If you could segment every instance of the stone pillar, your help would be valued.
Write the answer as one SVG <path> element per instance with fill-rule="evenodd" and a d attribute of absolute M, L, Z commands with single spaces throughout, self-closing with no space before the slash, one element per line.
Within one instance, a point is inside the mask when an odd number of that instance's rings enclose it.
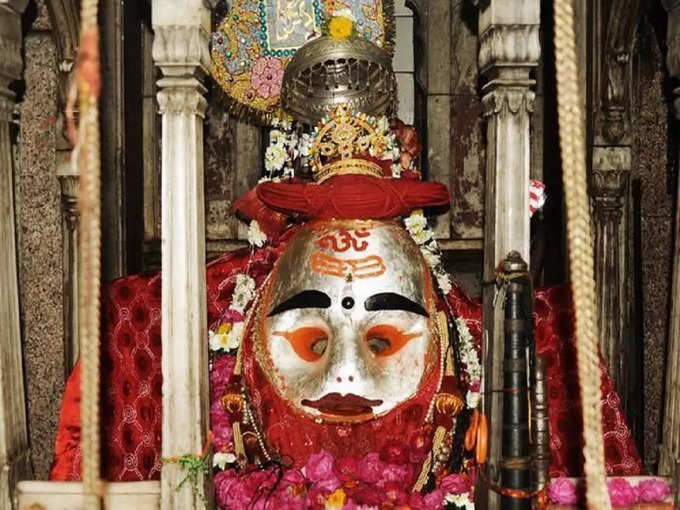
<path fill-rule="evenodd" d="M 516 250 L 525 261 L 529 260 L 530 225 L 529 220 L 529 180 L 531 156 L 530 131 L 530 118 L 534 102 L 534 81 L 530 76 L 530 71 L 538 65 L 540 54 L 539 32 L 540 4 L 539 0 L 492 0 L 480 5 L 479 20 L 479 71 L 487 80 L 482 89 L 482 99 L 487 126 L 484 241 L 484 282 L 495 280 L 495 270 L 509 252 Z M 483 346 L 484 368 L 484 409 L 489 421 L 489 446 L 488 475 L 496 481 L 500 470 L 502 427 L 502 405 L 503 393 L 496 391 L 503 386 L 503 311 L 496 305 L 495 288 L 488 284 L 483 291 L 484 309 L 484 331 Z M 477 497 L 478 508 L 500 508 L 500 497 L 482 484 Z"/>
<path fill-rule="evenodd" d="M 79 248 L 78 250 L 79 228 L 78 197 L 79 187 L 79 175 L 76 167 L 68 162 L 58 160 L 57 175 L 59 179 L 61 190 L 62 212 L 63 291 L 64 299 L 63 315 L 64 319 L 64 366 L 65 378 L 70 374 L 79 355 L 78 314 Z M 63 152 L 59 151 L 59 156 L 63 156 Z"/>
<path fill-rule="evenodd" d="M 78 3 L 74 0 L 50 0 L 47 4 L 54 41 L 56 45 L 59 74 L 58 79 L 56 139 L 56 173 L 60 183 L 62 212 L 63 310 L 64 354 L 64 374 L 68 377 L 79 354 L 78 323 L 78 228 L 79 230 L 77 206 L 79 183 L 78 169 L 71 161 L 72 145 L 66 132 L 66 105 L 70 87 L 73 81 L 73 71 L 78 42 L 79 22 Z"/>
<path fill-rule="evenodd" d="M 630 393 L 639 391 L 635 383 L 637 382 L 630 372 L 635 361 L 632 357 L 633 342 L 629 295 L 630 272 L 628 270 L 629 256 L 627 226 L 629 182 L 631 166 L 631 146 L 594 146 L 593 151 L 591 185 L 591 195 L 595 241 L 595 262 L 598 314 L 600 318 L 600 349 L 608 365 L 615 385 L 622 400 L 622 407 L 633 415 L 633 409 L 629 409 Z"/>
<path fill-rule="evenodd" d="M 589 140 L 591 155 L 590 188 L 595 246 L 594 255 L 598 311 L 601 325 L 599 343 L 601 351 L 608 365 L 634 436 L 639 437 L 641 410 L 641 387 L 640 372 L 636 364 L 639 356 L 636 352 L 635 331 L 633 327 L 632 278 L 633 261 L 632 244 L 629 240 L 632 229 L 630 190 L 629 184 L 631 171 L 631 126 L 630 93 L 632 87 L 631 56 L 639 22 L 640 0 L 623 0 L 613 3 L 606 0 L 596 0 L 591 5 L 590 25 L 588 29 L 590 54 L 586 61 L 590 64 L 590 119 Z"/>
<path fill-rule="evenodd" d="M 674 476 L 680 461 L 680 204 L 676 204 L 675 233 L 673 256 L 673 269 L 671 285 L 671 307 L 669 321 L 669 331 L 666 366 L 665 397 L 662 438 L 660 450 L 659 475 Z M 667 45 L 667 65 L 670 76 L 676 79 L 680 78 L 680 0 L 662 0 L 668 14 Z M 680 121 L 680 86 L 674 90 L 675 97 L 674 106 L 676 118 Z M 680 194 L 680 179 L 678 191 Z"/>
<path fill-rule="evenodd" d="M 26 420 L 26 411 L 20 325 L 15 230 L 14 201 L 13 151 L 10 135 L 10 124 L 14 107 L 14 95 L 7 86 L 20 77 L 22 69 L 22 53 L 21 14 L 26 6 L 27 0 L 0 1 L 0 240 L 0 329 L 0 426 L 0 510 L 11 510 L 13 491 L 18 480 L 31 477 Z"/>
<path fill-rule="evenodd" d="M 206 443 L 209 426 L 208 352 L 206 319 L 203 119 L 206 106 L 205 88 L 201 81 L 205 76 L 209 65 L 208 40 L 210 28 L 210 9 L 200 0 L 154 0 L 152 4 L 152 22 L 155 34 L 152 52 L 154 61 L 162 72 L 157 99 L 162 117 L 161 205 L 162 227 L 162 351 L 163 394 L 162 457 L 166 458 L 200 454 Z M 208 506 L 202 494 L 210 484 L 200 478 L 197 491 L 188 482 L 179 487 L 187 474 L 177 463 L 164 463 L 161 474 L 162 510 L 202 509 Z"/>

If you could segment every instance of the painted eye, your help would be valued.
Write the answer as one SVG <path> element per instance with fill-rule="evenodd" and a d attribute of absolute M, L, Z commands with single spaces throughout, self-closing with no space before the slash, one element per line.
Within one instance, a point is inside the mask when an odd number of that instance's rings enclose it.
<path fill-rule="evenodd" d="M 365 336 L 367 345 L 373 354 L 380 357 L 389 356 L 397 352 L 412 339 L 421 335 L 421 332 L 410 334 L 405 334 L 397 328 L 391 325 L 384 324 L 374 326 L 369 329 Z"/>
<path fill-rule="evenodd" d="M 286 338 L 297 355 L 304 360 L 311 362 L 319 360 L 325 352 L 328 344 L 328 335 L 323 329 L 316 327 L 303 327 L 292 331 L 275 331 L 271 334 Z"/>
<path fill-rule="evenodd" d="M 327 347 L 328 339 L 324 337 L 324 338 L 319 339 L 312 343 L 310 347 L 311 351 L 321 356 L 325 353 L 326 347 Z"/>
<path fill-rule="evenodd" d="M 379 355 L 391 347 L 391 343 L 388 339 L 379 337 L 372 337 L 367 340 L 368 346 L 374 354 Z"/>

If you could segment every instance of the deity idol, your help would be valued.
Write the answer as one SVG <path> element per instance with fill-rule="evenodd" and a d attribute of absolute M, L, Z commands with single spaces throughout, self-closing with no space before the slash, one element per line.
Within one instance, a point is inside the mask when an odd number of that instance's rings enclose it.
<path fill-rule="evenodd" d="M 393 155 L 400 153 L 398 138 L 385 119 L 377 119 L 338 105 L 311 136 L 310 154 L 315 183 L 265 181 L 235 205 L 242 213 L 259 217 L 267 225 L 266 211 L 304 215 L 309 221 L 297 227 L 249 306 L 247 315 L 237 327 L 228 317 L 222 331 L 228 345 L 230 331 L 243 331 L 233 372 L 218 383 L 224 387 L 214 418 L 224 426 L 231 425 L 231 442 L 221 446 L 234 466 L 215 477 L 219 502 L 229 509 L 252 500 L 272 498 L 280 503 L 301 503 L 324 506 L 330 498 L 360 504 L 378 504 L 393 499 L 395 503 L 440 507 L 444 495 L 437 489 L 425 504 L 422 493 L 431 493 L 438 483 L 457 483 L 458 496 L 471 498 L 472 477 L 462 472 L 470 466 L 462 454 L 469 413 L 476 407 L 476 398 L 469 399 L 471 409 L 465 414 L 464 390 L 479 391 L 479 360 L 472 342 L 465 346 L 467 363 L 461 363 L 458 329 L 432 271 L 439 271 L 440 255 L 435 248 L 422 248 L 397 217 L 408 217 L 407 223 L 423 244 L 435 243 L 419 208 L 445 205 L 449 199 L 444 186 L 419 180 L 415 174 L 401 178 L 385 175 L 384 166 L 392 171 Z M 263 493 L 248 491 L 250 477 L 257 479 Z M 291 477 L 297 480 L 297 490 L 288 483 Z M 265 467 L 247 474 L 253 466 Z"/>

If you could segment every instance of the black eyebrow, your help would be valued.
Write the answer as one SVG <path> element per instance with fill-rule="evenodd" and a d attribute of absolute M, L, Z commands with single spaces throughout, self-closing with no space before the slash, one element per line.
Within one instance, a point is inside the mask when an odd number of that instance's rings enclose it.
<path fill-rule="evenodd" d="M 392 310 L 402 310 L 415 313 L 429 318 L 429 315 L 425 309 L 420 305 L 402 295 L 394 293 L 380 293 L 369 297 L 365 301 L 364 306 L 367 311 Z"/>
<path fill-rule="evenodd" d="M 269 313 L 269 317 L 294 309 L 315 308 L 329 308 L 331 305 L 331 298 L 326 294 L 316 290 L 305 290 L 295 295 L 279 304 Z"/>

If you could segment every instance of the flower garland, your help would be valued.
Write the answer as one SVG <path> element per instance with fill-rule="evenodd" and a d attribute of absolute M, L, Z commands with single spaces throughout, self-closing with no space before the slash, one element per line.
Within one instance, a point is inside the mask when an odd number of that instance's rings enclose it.
<path fill-rule="evenodd" d="M 610 478 L 607 483 L 611 502 L 613 507 L 629 507 L 636 504 L 655 503 L 665 503 L 671 495 L 671 490 L 669 485 L 665 480 L 657 478 L 647 478 L 639 480 L 634 487 L 626 478 Z M 555 504 L 576 505 L 584 501 L 585 491 L 583 480 L 560 477 L 551 481 L 549 485 L 549 494 L 551 502 Z"/>
<path fill-rule="evenodd" d="M 299 123 L 275 117 L 271 122 L 272 128 L 269 133 L 269 142 L 264 154 L 265 176 L 259 181 L 279 181 L 292 178 L 299 169 L 311 167 L 311 157 L 314 143 L 319 133 L 319 128 L 330 121 L 330 116 L 326 115 L 309 134 Z M 375 141 L 369 149 L 370 156 L 379 160 L 392 161 L 391 176 L 395 178 L 420 179 L 420 172 L 417 167 L 415 156 L 421 151 L 420 146 L 413 134 L 414 128 L 399 122 L 391 126 L 387 116 L 373 117 L 358 112 L 357 116 L 362 116 L 376 127 Z"/>
<path fill-rule="evenodd" d="M 468 474 L 449 474 L 445 472 L 437 479 L 435 488 L 427 494 L 414 493 L 408 489 L 413 483 L 422 463 L 430 454 L 431 445 L 421 431 L 408 438 L 396 438 L 379 451 L 368 452 L 362 457 L 335 457 L 329 452 L 322 449 L 309 457 L 303 469 L 286 468 L 272 464 L 252 470 L 238 468 L 234 447 L 232 416 L 219 397 L 234 383 L 233 375 L 236 359 L 232 353 L 215 357 L 211 368 L 210 381 L 212 399 L 211 410 L 211 425 L 213 429 L 213 454 L 214 478 L 218 504 L 223 508 L 245 508 L 265 499 L 268 503 L 261 508 L 277 508 L 322 509 L 329 508 L 350 509 L 391 507 L 408 505 L 414 510 L 431 510 L 455 505 L 468 510 L 473 501 L 474 469 Z"/>
<path fill-rule="evenodd" d="M 442 253 L 434 237 L 434 233 L 428 224 L 427 219 L 424 215 L 422 210 L 418 209 L 413 211 L 411 215 L 404 219 L 404 225 L 414 241 L 419 247 L 422 254 L 431 270 L 434 277 L 441 292 L 445 297 L 452 289 L 451 280 L 442 263 Z"/>
<path fill-rule="evenodd" d="M 245 313 L 255 296 L 256 285 L 254 280 L 248 273 L 248 268 L 245 273 L 236 275 L 236 284 L 233 294 L 231 303 L 218 322 L 216 330 L 211 328 L 208 333 L 209 345 L 210 350 L 215 353 L 235 352 L 240 345 L 245 327 Z M 268 238 L 261 229 L 257 221 L 251 220 L 248 231 L 248 241 L 251 247 L 251 259 L 255 247 L 262 247 Z M 250 268 L 250 259 L 247 267 Z"/>
<path fill-rule="evenodd" d="M 410 216 L 404 219 L 404 226 L 418 246 L 436 281 L 437 285 L 443 296 L 447 295 L 452 289 L 451 279 L 442 262 L 442 254 L 426 218 L 421 210 L 414 210 Z M 482 373 L 480 359 L 471 334 L 464 319 L 458 317 L 455 322 L 459 337 L 459 352 L 461 361 L 465 366 L 465 370 L 467 374 L 469 383 L 466 398 L 466 404 L 469 409 L 477 408 L 480 394 Z"/>
<path fill-rule="evenodd" d="M 299 126 L 296 122 L 292 122 L 286 119 L 275 118 L 271 121 L 272 128 L 269 133 L 269 142 L 264 155 L 265 176 L 259 181 L 278 181 L 293 178 L 295 174 L 295 161 L 300 159 L 299 163 L 303 166 L 307 164 L 307 159 L 309 155 L 310 135 L 304 133 L 298 135 Z"/>
<path fill-rule="evenodd" d="M 474 340 L 470 332 L 464 319 L 459 317 L 455 319 L 457 329 L 459 336 L 459 353 L 461 362 L 464 364 L 469 378 L 468 390 L 466 396 L 466 404 L 469 409 L 476 409 L 478 405 L 480 396 L 482 370 L 478 352 L 475 347 Z"/>

